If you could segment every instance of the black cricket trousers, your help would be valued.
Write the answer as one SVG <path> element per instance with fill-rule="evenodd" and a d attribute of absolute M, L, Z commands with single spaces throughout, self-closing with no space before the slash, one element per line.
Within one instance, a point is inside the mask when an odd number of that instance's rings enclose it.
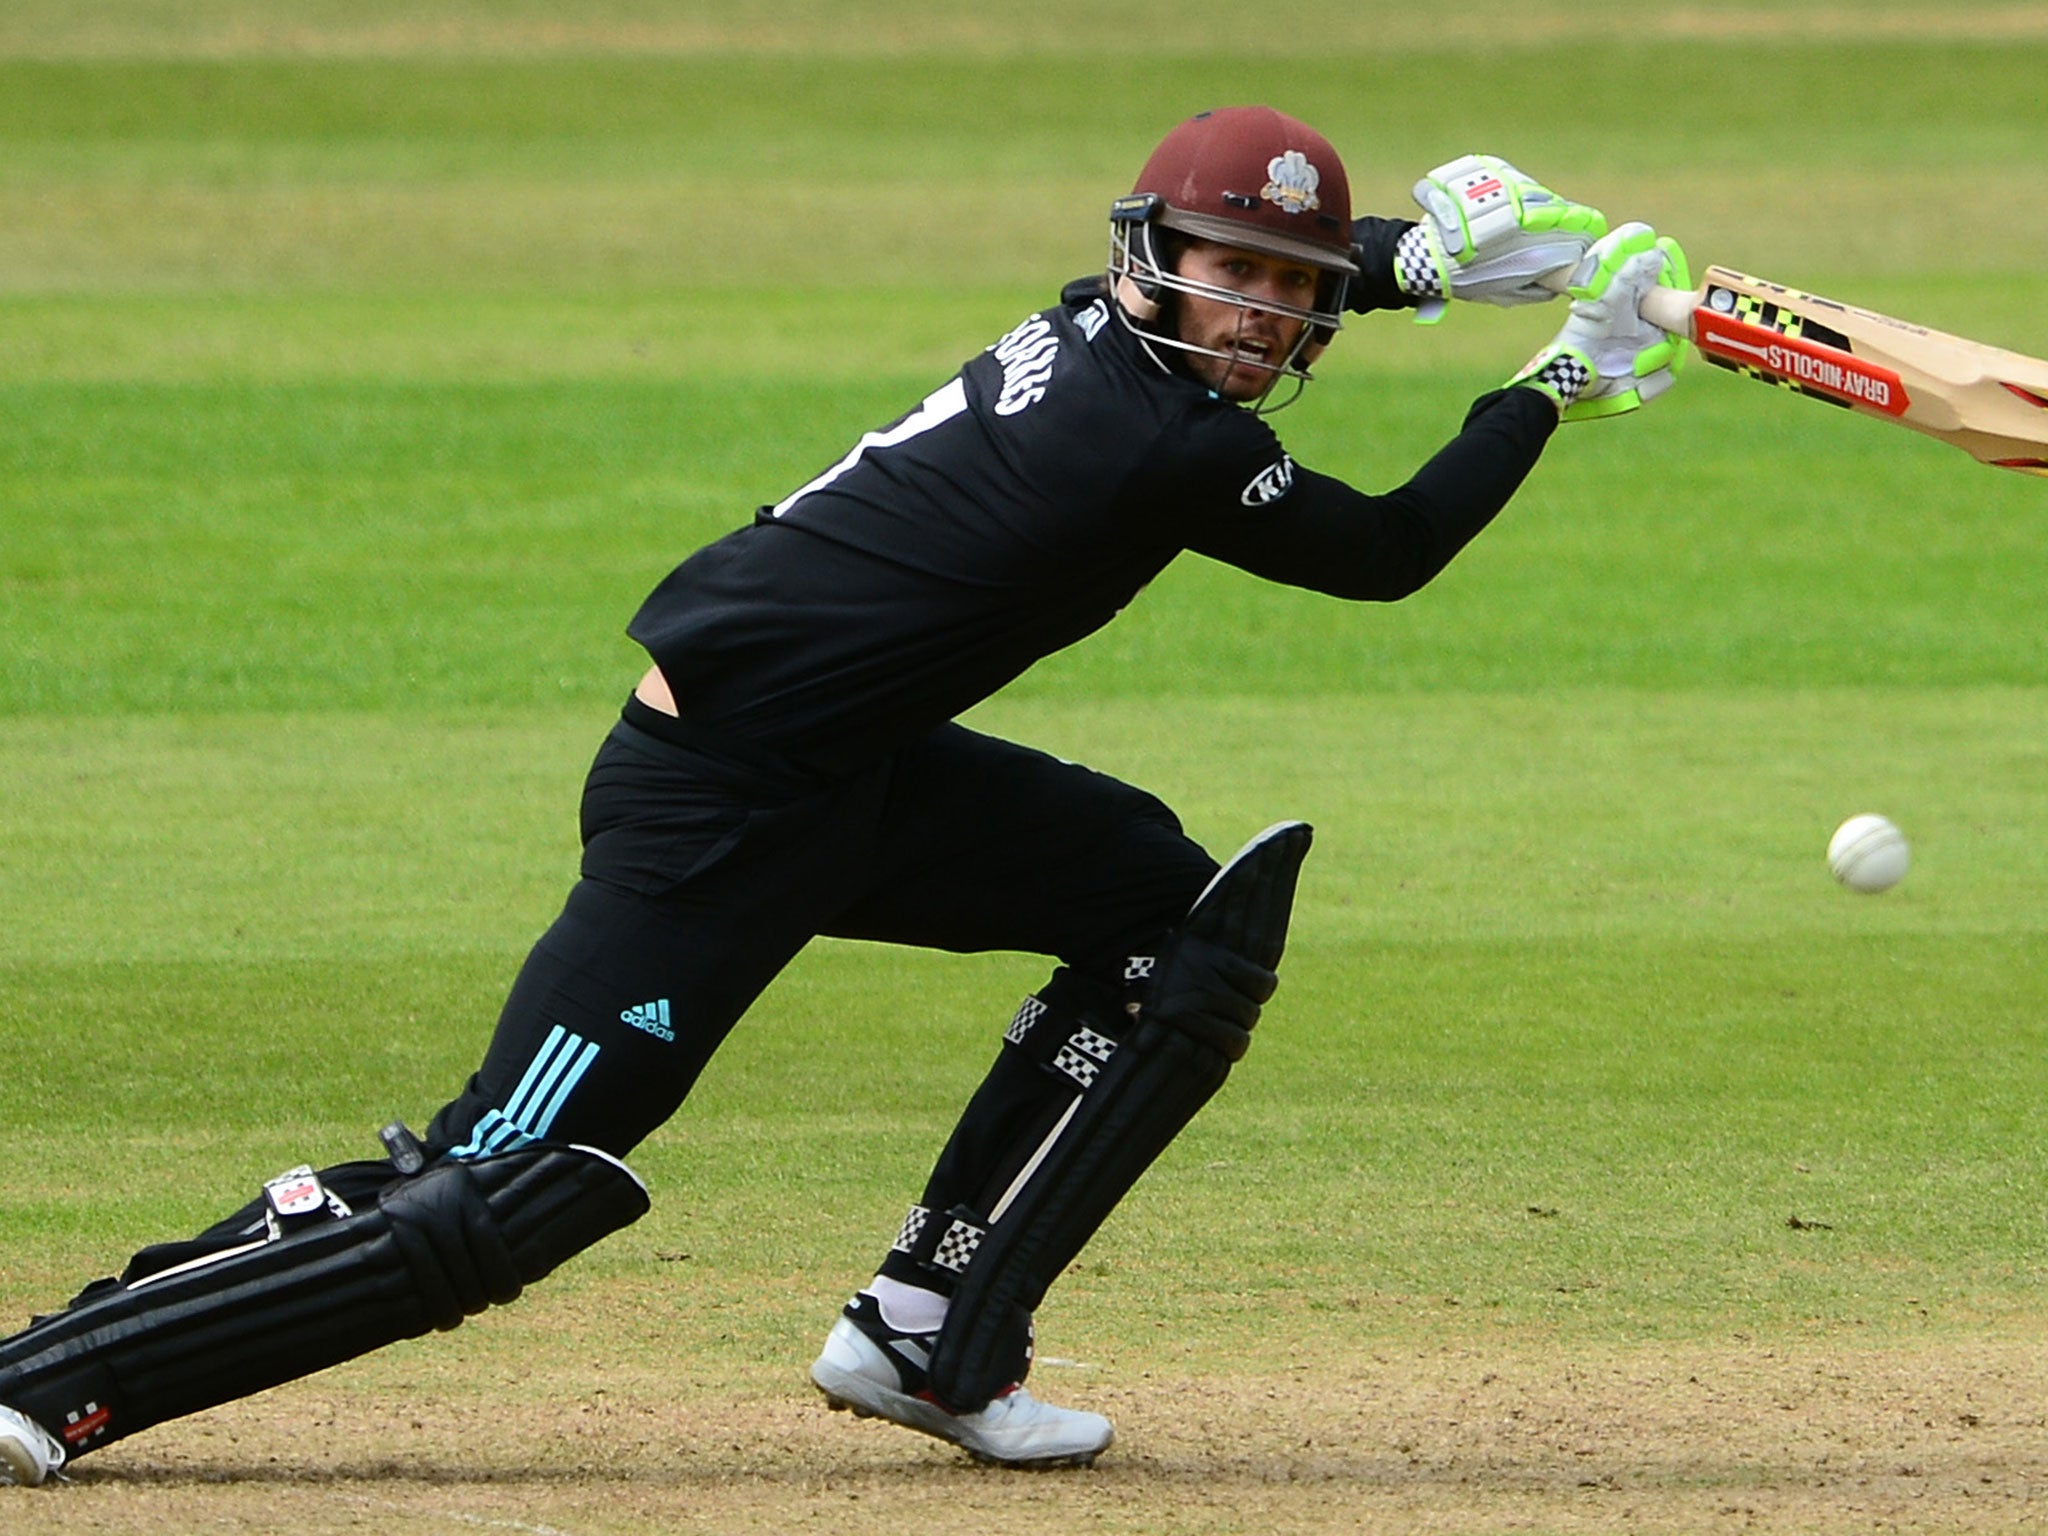
<path fill-rule="evenodd" d="M 1054 956 L 1077 973 L 1114 985 L 1124 961 L 1182 918 L 1218 867 L 1157 797 L 1079 765 L 949 723 L 856 774 L 825 778 L 779 760 L 690 739 L 685 728 L 633 699 L 596 756 L 582 798 L 583 869 L 561 915 L 535 946 L 511 990 L 481 1068 L 433 1121 L 426 1138 L 433 1151 L 475 1158 L 538 1139 L 588 1144 L 622 1156 L 674 1113 L 731 1027 L 812 937 L 825 934 L 963 952 L 1014 950 Z M 1008 1013 L 991 1008 L 992 1045 Z"/>

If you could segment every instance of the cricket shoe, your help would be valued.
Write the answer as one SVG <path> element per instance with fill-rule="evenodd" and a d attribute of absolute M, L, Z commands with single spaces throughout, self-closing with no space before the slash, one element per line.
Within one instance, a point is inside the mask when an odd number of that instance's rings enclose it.
<path fill-rule="evenodd" d="M 832 1410 L 850 1409 L 857 1417 L 877 1417 L 960 1446 L 978 1461 L 1025 1468 L 1086 1467 L 1114 1441 L 1113 1425 L 1099 1414 L 1056 1407 L 1037 1400 L 1020 1385 L 1012 1385 L 980 1410 L 962 1414 L 945 1409 L 926 1389 L 926 1369 L 937 1340 L 936 1333 L 912 1334 L 889 1328 L 874 1297 L 863 1293 L 851 1300 L 832 1329 L 809 1374 Z"/>
<path fill-rule="evenodd" d="M 66 1455 L 63 1445 L 33 1420 L 15 1410 L 0 1406 L 0 1485 L 38 1486 L 64 1465 Z"/>

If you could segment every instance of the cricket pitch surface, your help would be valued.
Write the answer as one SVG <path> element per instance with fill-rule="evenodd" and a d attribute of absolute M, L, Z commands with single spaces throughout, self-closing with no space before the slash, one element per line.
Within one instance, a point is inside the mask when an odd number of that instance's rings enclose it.
<path fill-rule="evenodd" d="M 529 1377 L 496 1359 L 480 1378 L 442 1371 L 426 1344 L 144 1434 L 80 1463 L 65 1486 L 0 1492 L 0 1529 L 162 1535 L 171 1531 L 524 1532 L 555 1536 L 650 1532 L 1126 1533 L 1495 1532 L 2020 1532 L 2048 1527 L 2048 1353 L 2037 1340 L 1943 1340 L 1870 1347 L 1795 1344 L 1371 1347 L 1226 1381 L 1150 1368 L 1043 1363 L 1032 1379 L 1041 1396 L 1110 1413 L 1120 1440 L 1092 1469 L 1028 1474 L 976 1466 L 952 1449 L 893 1427 L 828 1413 L 793 1361 L 784 1381 L 763 1369 L 713 1383 L 703 1371 L 558 1362 Z"/>

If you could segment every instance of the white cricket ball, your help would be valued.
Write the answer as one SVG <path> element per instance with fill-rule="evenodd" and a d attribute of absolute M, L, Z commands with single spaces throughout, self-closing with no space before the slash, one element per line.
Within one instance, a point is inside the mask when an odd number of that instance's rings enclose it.
<path fill-rule="evenodd" d="M 1896 825 L 1881 815 L 1866 813 L 1850 817 L 1835 831 L 1827 849 L 1828 866 L 1837 881 L 1855 891 L 1873 894 L 1888 890 L 1901 880 L 1910 866 L 1910 846 Z"/>

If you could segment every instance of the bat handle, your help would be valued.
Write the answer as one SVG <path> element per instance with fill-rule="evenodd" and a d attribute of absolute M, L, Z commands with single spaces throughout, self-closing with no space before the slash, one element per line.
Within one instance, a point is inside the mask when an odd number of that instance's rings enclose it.
<path fill-rule="evenodd" d="M 1654 326 L 1682 337 L 1690 337 L 1692 317 L 1701 300 L 1701 295 L 1685 290 L 1660 286 L 1645 293 L 1639 305 L 1639 313 Z"/>
<path fill-rule="evenodd" d="M 1690 338 L 1692 333 L 1691 320 L 1693 314 L 1703 299 L 1703 291 L 1698 293 L 1660 286 L 1645 293 L 1639 307 L 1640 314 L 1654 326 L 1682 337 Z M 1541 282 L 1562 295 L 1567 290 L 1569 278 L 1567 273 L 1559 272 L 1545 275 Z"/>

